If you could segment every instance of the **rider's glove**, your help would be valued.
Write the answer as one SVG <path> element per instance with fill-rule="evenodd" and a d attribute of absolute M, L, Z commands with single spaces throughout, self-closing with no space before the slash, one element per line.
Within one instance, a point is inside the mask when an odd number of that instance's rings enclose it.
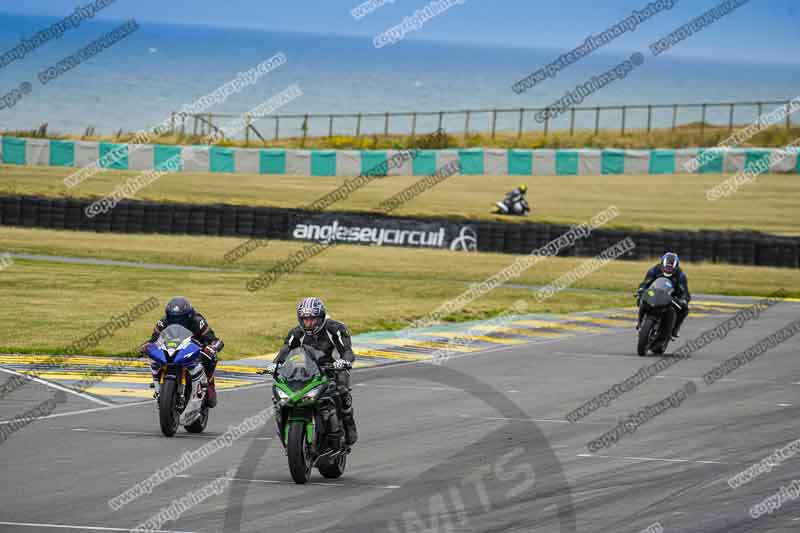
<path fill-rule="evenodd" d="M 216 350 L 210 346 L 205 346 L 202 350 L 202 352 L 203 356 L 212 361 L 214 361 L 216 357 Z"/>
<path fill-rule="evenodd" d="M 343 359 L 336 359 L 333 364 L 333 368 L 338 370 L 343 369 L 348 369 L 352 368 L 352 364 L 350 362 Z"/>
<path fill-rule="evenodd" d="M 149 342 L 145 342 L 147 343 L 142 344 L 139 351 L 138 356 L 139 357 L 143 357 L 147 355 L 147 351 L 151 343 Z"/>
<path fill-rule="evenodd" d="M 260 369 L 255 372 L 258 374 L 270 374 L 274 375 L 278 367 L 279 366 L 274 363 L 270 363 L 264 369 Z"/>

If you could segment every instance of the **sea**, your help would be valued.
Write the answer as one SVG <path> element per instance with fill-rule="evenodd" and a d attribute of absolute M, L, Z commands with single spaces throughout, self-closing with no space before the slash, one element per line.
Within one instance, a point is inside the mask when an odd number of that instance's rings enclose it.
<path fill-rule="evenodd" d="M 91 127 L 99 134 L 146 129 L 162 122 L 171 113 L 281 51 L 288 61 L 253 85 L 208 110 L 213 113 L 241 114 L 295 83 L 304 93 L 275 112 L 284 114 L 433 113 L 417 117 L 416 132 L 432 131 L 438 124 L 438 111 L 544 108 L 568 91 L 620 62 L 638 50 L 616 53 L 599 50 L 541 84 L 519 95 L 511 89 L 512 84 L 556 58 L 561 51 L 553 49 L 444 43 L 408 37 L 394 45 L 376 49 L 370 37 L 358 37 L 139 22 L 139 29 L 119 42 L 44 85 L 37 75 L 125 21 L 90 21 L 0 69 L 0 98 L 28 81 L 31 90 L 12 105 L 0 110 L 0 131 L 32 129 L 46 122 L 50 132 L 78 134 Z M 646 105 L 744 101 L 751 102 L 792 99 L 800 93 L 800 68 L 790 64 L 738 62 L 735 58 L 704 60 L 673 58 L 668 53 L 655 57 L 643 49 L 645 63 L 623 78 L 588 96 L 581 106 Z M 0 14 L 0 55 L 53 22 L 57 18 Z M 518 110 L 498 113 L 496 129 L 515 131 L 519 124 Z M 461 132 L 466 126 L 464 114 L 444 114 L 442 126 L 448 131 Z M 361 134 L 381 133 L 385 126 L 383 115 L 362 119 Z M 357 123 L 354 117 L 335 118 L 333 128 L 334 134 L 354 134 Z M 491 112 L 470 114 L 470 132 L 490 129 Z M 389 128 L 391 133 L 408 133 L 412 120 L 410 116 L 391 117 Z M 671 108 L 653 110 L 652 127 L 667 126 L 673 121 Z M 629 111 L 625 120 L 628 128 L 645 127 L 646 110 Z M 328 134 L 330 123 L 326 117 L 308 122 L 308 135 Z M 302 119 L 281 119 L 280 136 L 300 133 Z M 747 123 L 756 116 L 756 106 L 737 107 L 734 122 Z M 622 117 L 620 111 L 603 111 L 600 127 L 617 127 Z M 266 139 L 274 136 L 274 119 L 261 119 L 254 124 Z M 728 123 L 727 108 L 710 108 L 708 122 Z M 700 109 L 679 109 L 678 123 L 700 120 Z M 593 127 L 594 112 L 577 112 L 576 127 Z M 548 124 L 551 129 L 569 128 L 568 113 Z M 525 129 L 542 129 L 529 112 L 523 116 Z"/>

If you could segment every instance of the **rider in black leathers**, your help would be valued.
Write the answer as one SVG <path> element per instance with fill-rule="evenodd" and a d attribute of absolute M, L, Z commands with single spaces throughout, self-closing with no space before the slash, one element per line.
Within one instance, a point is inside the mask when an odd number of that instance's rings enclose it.
<path fill-rule="evenodd" d="M 643 281 L 640 285 L 637 293 L 639 297 L 639 314 L 636 329 L 640 328 L 644 313 L 644 309 L 641 305 L 641 293 L 656 279 L 660 277 L 665 277 L 671 279 L 674 287 L 673 298 L 680 304 L 681 308 L 676 314 L 676 321 L 672 333 L 673 338 L 679 338 L 679 330 L 682 324 L 688 315 L 689 310 L 688 305 L 691 299 L 691 297 L 688 286 L 688 278 L 680 267 L 678 255 L 672 252 L 667 252 L 662 258 L 661 262 L 648 270 Z"/>
<path fill-rule="evenodd" d="M 287 335 L 284 346 L 280 350 L 274 361 L 271 370 L 273 375 L 291 350 L 304 344 L 322 352 L 325 356 L 319 360 L 321 364 L 329 364 L 338 369 L 349 369 L 355 359 L 355 354 L 353 353 L 349 331 L 343 323 L 327 318 L 325 304 L 318 298 L 313 297 L 303 299 L 298 306 L 297 312 L 299 325 L 294 327 Z M 338 391 L 342 406 L 341 416 L 345 431 L 346 444 L 353 445 L 357 440 L 357 432 L 354 419 L 348 372 L 341 372 L 341 376 L 337 377 Z M 339 353 L 339 359 L 333 359 L 333 349 Z"/>
<path fill-rule="evenodd" d="M 157 322 L 152 333 L 150 340 L 142 345 L 139 355 L 144 355 L 148 344 L 156 342 L 162 331 L 167 327 L 174 324 L 179 324 L 192 332 L 194 340 L 203 346 L 201 359 L 201 363 L 205 371 L 208 381 L 208 387 L 206 393 L 206 405 L 214 408 L 217 404 L 217 396 L 215 386 L 214 373 L 217 363 L 217 354 L 224 346 L 223 341 L 217 337 L 203 316 L 193 308 L 187 298 L 178 296 L 171 299 L 165 307 L 165 316 Z M 151 361 L 151 370 L 154 382 L 159 380 L 159 365 Z"/>

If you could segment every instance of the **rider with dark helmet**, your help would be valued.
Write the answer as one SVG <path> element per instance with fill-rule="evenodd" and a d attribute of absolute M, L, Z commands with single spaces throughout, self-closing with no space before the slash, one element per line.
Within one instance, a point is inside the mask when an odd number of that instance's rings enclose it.
<path fill-rule="evenodd" d="M 681 309 L 677 311 L 676 321 L 672 333 L 672 338 L 679 338 L 679 330 L 682 324 L 688 315 L 688 304 L 691 299 L 688 286 L 688 278 L 680 267 L 680 263 L 678 255 L 672 252 L 668 252 L 663 255 L 660 263 L 650 268 L 646 274 L 644 281 L 640 285 L 638 291 L 640 305 L 639 310 L 639 315 L 636 329 L 640 328 L 644 313 L 644 309 L 641 305 L 641 293 L 656 279 L 660 277 L 670 278 L 674 287 L 673 298 L 680 304 Z"/>
<path fill-rule="evenodd" d="M 319 363 L 330 364 L 337 369 L 350 369 L 356 357 L 352 350 L 351 339 L 348 329 L 343 323 L 327 318 L 325 305 L 321 299 L 314 297 L 307 297 L 300 302 L 297 309 L 298 324 L 288 334 L 283 345 L 271 366 L 266 371 L 274 374 L 278 366 L 282 364 L 291 350 L 300 346 L 305 345 L 320 351 L 324 354 Z M 341 415 L 345 431 L 345 438 L 348 445 L 354 444 L 358 437 L 353 412 L 349 383 L 349 373 L 342 372 L 337 378 L 338 390 L 342 407 Z M 336 360 L 333 355 L 334 348 L 340 357 Z"/>
<path fill-rule="evenodd" d="M 215 388 L 214 372 L 217 362 L 217 354 L 224 346 L 223 340 L 217 338 L 203 316 L 193 308 L 189 300 L 181 296 L 171 298 L 165 307 L 165 316 L 156 323 L 150 340 L 142 345 L 140 353 L 145 354 L 148 344 L 156 342 L 161 332 L 170 325 L 177 324 L 182 326 L 191 331 L 193 335 L 193 339 L 203 346 L 201 362 L 208 379 L 208 386 L 206 400 L 207 407 L 215 407 L 217 403 L 217 396 Z M 159 377 L 158 373 L 159 367 L 155 362 L 151 362 L 151 369 L 154 383 L 158 381 Z"/>

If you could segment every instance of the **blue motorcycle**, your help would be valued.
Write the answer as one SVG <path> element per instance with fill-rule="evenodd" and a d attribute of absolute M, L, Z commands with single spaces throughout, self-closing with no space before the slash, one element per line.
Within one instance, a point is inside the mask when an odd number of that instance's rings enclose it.
<path fill-rule="evenodd" d="M 193 340 L 191 331 L 178 324 L 167 326 L 160 334 L 156 342 L 148 345 L 145 354 L 158 365 L 159 379 L 155 384 L 156 392 L 155 397 L 158 403 L 160 428 L 166 437 L 175 436 L 179 425 L 183 425 L 188 432 L 197 434 L 205 430 L 208 421 L 209 409 L 205 403 L 205 399 L 208 381 L 201 363 L 201 346 Z"/>

